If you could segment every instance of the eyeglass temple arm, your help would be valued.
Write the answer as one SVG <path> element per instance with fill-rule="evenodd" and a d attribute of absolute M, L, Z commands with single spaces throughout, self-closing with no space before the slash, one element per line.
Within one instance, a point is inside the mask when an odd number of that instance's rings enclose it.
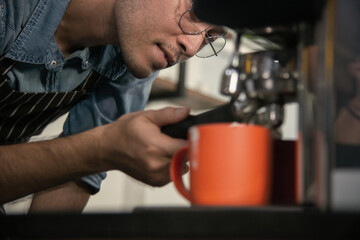
<path fill-rule="evenodd" d="M 214 47 L 213 46 L 213 45 L 209 39 L 210 39 L 210 37 L 208 33 L 208 31 L 206 31 L 205 36 L 207 39 L 209 43 L 209 44 L 214 52 L 215 56 L 219 56 L 218 55 Z"/>
<path fill-rule="evenodd" d="M 214 52 L 215 56 L 219 56 L 218 55 L 212 44 L 213 43 L 209 43 L 211 47 Z"/>

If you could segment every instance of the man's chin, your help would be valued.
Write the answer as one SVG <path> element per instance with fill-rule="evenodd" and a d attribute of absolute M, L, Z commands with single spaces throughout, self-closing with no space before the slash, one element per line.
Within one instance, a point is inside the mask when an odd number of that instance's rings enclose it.
<path fill-rule="evenodd" d="M 155 72 L 157 71 L 152 70 L 135 68 L 128 67 L 128 69 L 132 75 L 136 77 L 136 78 L 143 79 L 148 77 Z"/>

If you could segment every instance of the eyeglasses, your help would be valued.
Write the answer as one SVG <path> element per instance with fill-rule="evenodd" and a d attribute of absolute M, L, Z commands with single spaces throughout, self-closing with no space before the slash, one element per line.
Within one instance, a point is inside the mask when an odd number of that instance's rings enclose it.
<path fill-rule="evenodd" d="M 196 56 L 202 58 L 206 58 L 214 56 L 217 56 L 220 51 L 225 47 L 226 41 L 224 37 L 225 33 L 222 28 L 221 30 L 215 28 L 211 28 L 211 25 L 207 23 L 199 21 L 194 14 L 191 7 L 182 14 L 179 20 L 179 25 L 182 31 L 187 34 L 194 35 L 203 34 L 204 32 L 205 37 L 205 41 L 196 54 Z"/>

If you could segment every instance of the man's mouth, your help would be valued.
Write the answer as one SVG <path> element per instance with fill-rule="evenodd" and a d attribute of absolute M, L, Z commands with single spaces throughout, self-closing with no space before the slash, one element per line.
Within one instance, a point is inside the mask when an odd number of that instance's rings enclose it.
<path fill-rule="evenodd" d="M 167 67 L 169 67 L 175 65 L 177 63 L 178 59 L 174 53 L 172 51 L 160 44 L 157 44 L 158 46 L 164 54 L 166 59 L 168 63 Z"/>

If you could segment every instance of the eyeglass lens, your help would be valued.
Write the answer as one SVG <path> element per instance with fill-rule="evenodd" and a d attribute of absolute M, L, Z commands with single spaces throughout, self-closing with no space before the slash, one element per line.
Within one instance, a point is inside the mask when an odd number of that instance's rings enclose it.
<path fill-rule="evenodd" d="M 189 9 L 181 16 L 180 21 L 180 25 L 183 31 L 188 34 L 195 34 L 195 35 L 200 33 L 203 32 L 211 26 L 208 23 L 202 22 L 198 19 L 197 19 L 192 10 L 193 9 Z"/>
<path fill-rule="evenodd" d="M 225 46 L 226 42 L 225 38 L 224 38 L 220 36 L 216 36 L 212 37 L 207 37 L 207 44 L 204 44 L 199 50 L 196 54 L 196 56 L 202 58 L 206 58 L 214 56 L 218 54 Z"/>
<path fill-rule="evenodd" d="M 224 47 L 227 41 L 222 37 L 222 33 L 219 32 L 212 29 L 208 31 L 210 28 L 210 24 L 206 23 L 207 22 L 202 22 L 198 19 L 197 19 L 192 10 L 193 9 L 188 9 L 181 17 L 179 22 L 181 30 L 188 34 L 196 35 L 205 32 L 205 37 L 206 39 L 204 44 L 199 50 L 196 55 L 197 57 L 204 58 L 210 57 L 218 54 Z"/>

